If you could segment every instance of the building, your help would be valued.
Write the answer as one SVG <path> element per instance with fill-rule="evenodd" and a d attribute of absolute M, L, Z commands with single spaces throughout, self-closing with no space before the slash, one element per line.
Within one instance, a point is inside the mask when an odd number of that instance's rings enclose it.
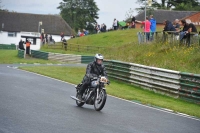
<path fill-rule="evenodd" d="M 147 10 L 146 13 L 147 16 L 152 15 L 153 15 L 157 22 L 157 26 L 159 27 L 159 26 L 163 27 L 163 24 L 164 20 L 168 20 L 172 22 L 174 22 L 175 19 L 180 19 L 178 20 L 185 19 L 190 19 L 192 23 L 198 26 L 199 25 L 200 27 L 200 12 L 196 11 L 183 11 L 167 10 L 150 10 L 152 11 Z M 136 20 L 144 21 L 145 17 L 145 13 L 144 11 L 140 13 L 136 16 Z M 137 28 L 140 28 L 141 25 L 140 24 L 136 24 Z"/>
<path fill-rule="evenodd" d="M 27 38 L 31 41 L 32 45 L 31 44 L 31 49 L 35 50 L 39 50 L 40 48 L 41 43 L 40 38 L 42 32 L 46 34 L 51 34 L 55 42 L 57 42 L 61 41 L 61 37 L 60 36 L 61 32 L 63 32 L 66 40 L 70 38 L 72 31 L 71 27 L 67 24 L 63 18 L 58 15 L 44 15 L 38 14 L 20 13 L 1 11 L 0 12 L 0 44 L 13 44 L 18 45 L 18 44 L 21 38 L 24 42 Z"/>

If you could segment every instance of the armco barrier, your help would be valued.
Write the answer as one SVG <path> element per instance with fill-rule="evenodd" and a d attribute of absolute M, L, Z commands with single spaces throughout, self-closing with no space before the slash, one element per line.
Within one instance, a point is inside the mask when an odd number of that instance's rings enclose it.
<path fill-rule="evenodd" d="M 65 54 L 51 53 L 49 53 L 48 58 L 50 60 L 52 60 L 64 62 L 79 63 L 81 63 L 81 55 L 77 55 Z"/>
<path fill-rule="evenodd" d="M 174 71 L 163 69 L 136 64 L 123 62 L 115 61 L 105 61 L 105 63 L 108 73 L 109 77 L 120 80 L 128 82 L 128 83 L 140 86 L 144 88 L 147 88 L 152 90 L 163 94 L 172 96 L 177 98 L 179 95 L 180 82 L 179 81 L 180 77 L 180 73 L 178 71 Z"/>
<path fill-rule="evenodd" d="M 38 58 L 48 60 L 48 54 L 50 53 L 46 52 L 39 51 L 33 50 L 31 50 L 31 56 L 35 58 Z"/>
<path fill-rule="evenodd" d="M 92 61 L 94 61 L 94 56 L 81 56 L 81 63 L 85 63 L 86 64 Z"/>
<path fill-rule="evenodd" d="M 18 57 L 20 58 L 24 58 L 24 50 L 18 50 Z"/>
<path fill-rule="evenodd" d="M 68 62 L 71 63 L 88 63 L 94 60 L 94 57 L 92 56 L 85 56 L 79 55 L 65 54 L 53 53 L 49 52 L 45 52 L 41 51 L 31 50 L 31 53 L 32 57 L 37 58 L 48 60 L 52 60 L 68 63 Z"/>
<path fill-rule="evenodd" d="M 181 99 L 183 99 L 194 102 L 200 104 L 200 75 L 198 74 L 185 73 L 181 73 L 180 84 L 181 86 L 179 90 L 179 95 Z"/>
<path fill-rule="evenodd" d="M 0 44 L 0 49 L 11 50 L 16 50 L 16 45 L 14 44 L 8 45 L 10 44 Z"/>

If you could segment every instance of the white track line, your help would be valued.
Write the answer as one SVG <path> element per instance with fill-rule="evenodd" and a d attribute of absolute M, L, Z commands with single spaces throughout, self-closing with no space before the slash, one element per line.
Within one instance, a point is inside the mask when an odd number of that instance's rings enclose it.
<path fill-rule="evenodd" d="M 157 108 L 145 105 L 132 101 L 131 101 L 121 98 L 115 96 L 109 95 L 111 97 L 125 101 L 126 101 L 130 103 L 136 104 L 141 106 L 149 108 L 163 112 L 164 112 L 175 115 L 180 116 L 191 119 L 195 120 L 200 121 L 200 119 L 196 118 L 193 116 L 192 116 L 178 112 L 175 113 L 175 111 L 168 109 L 163 108 L 161 107 L 162 109 Z M 76 85 L 65 81 L 64 81 L 50 77 L 36 73 L 20 69 L 16 69 L 18 70 L 23 71 L 34 74 L 45 77 L 51 79 L 65 83 L 75 86 Z M 11 67 L 7 66 L 10 68 L 11 68 L 13 67 Z M 14 69 L 15 69 L 17 68 L 13 68 Z"/>

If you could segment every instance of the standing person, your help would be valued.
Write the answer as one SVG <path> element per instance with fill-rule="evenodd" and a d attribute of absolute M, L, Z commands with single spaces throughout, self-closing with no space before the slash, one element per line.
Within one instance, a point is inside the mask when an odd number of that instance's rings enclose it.
<path fill-rule="evenodd" d="M 48 34 L 45 34 L 45 43 L 47 43 L 48 39 Z"/>
<path fill-rule="evenodd" d="M 25 50 L 24 48 L 24 44 L 23 46 L 24 42 L 23 40 L 22 42 L 22 38 L 19 43 L 19 49 L 24 50 Z"/>
<path fill-rule="evenodd" d="M 113 24 L 114 30 L 117 30 L 117 21 L 118 20 L 114 19 Z"/>
<path fill-rule="evenodd" d="M 136 20 L 136 22 L 141 23 L 144 27 L 144 31 L 146 34 L 146 41 L 149 41 L 150 39 L 150 28 L 151 24 L 149 20 L 148 21 L 148 17 L 147 16 L 145 21 L 140 21 Z"/>
<path fill-rule="evenodd" d="M 28 54 L 29 56 L 30 52 L 30 46 L 31 42 L 27 39 L 25 45 L 26 43 L 26 54 Z"/>
<path fill-rule="evenodd" d="M 150 15 L 150 20 L 149 20 L 151 24 L 150 29 L 150 40 L 152 41 L 153 40 L 154 34 L 156 31 L 156 21 L 153 17 L 153 15 Z"/>
<path fill-rule="evenodd" d="M 64 37 L 64 33 L 62 31 L 60 35 L 61 37 L 61 41 L 62 41 Z"/>
<path fill-rule="evenodd" d="M 131 28 L 135 28 L 136 26 L 136 25 L 135 23 L 136 19 L 134 15 L 132 18 L 131 24 L 132 22 L 132 24 Z"/>
<path fill-rule="evenodd" d="M 44 34 L 43 32 L 40 37 L 41 41 L 41 44 L 44 44 L 45 42 L 45 41 L 44 37 L 45 39 Z"/>
<path fill-rule="evenodd" d="M 82 96 L 85 90 L 89 86 L 91 82 L 91 78 L 96 77 L 98 77 L 100 75 L 105 76 L 108 81 L 105 65 L 104 67 L 103 62 L 103 55 L 99 54 L 96 54 L 93 62 L 92 62 L 88 64 L 86 69 L 86 73 L 83 79 L 81 89 L 80 87 L 80 91 L 78 95 L 78 98 L 81 102 L 82 100 Z"/>

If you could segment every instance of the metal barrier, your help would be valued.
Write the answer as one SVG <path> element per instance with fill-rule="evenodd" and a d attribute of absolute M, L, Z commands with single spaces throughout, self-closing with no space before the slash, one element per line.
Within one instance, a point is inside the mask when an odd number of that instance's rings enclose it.
<path fill-rule="evenodd" d="M 14 44 L 8 45 L 10 44 L 0 44 L 0 49 L 12 50 L 16 50 L 16 45 Z"/>
<path fill-rule="evenodd" d="M 50 60 L 58 61 L 66 63 L 88 63 L 94 60 L 94 57 L 92 56 L 85 56 L 79 55 L 65 54 L 53 53 L 49 52 L 45 52 L 41 51 L 31 50 L 31 55 L 33 58 L 37 58 L 41 59 Z M 18 50 L 18 51 L 18 57 L 22 58 L 21 57 L 21 54 L 20 55 L 19 53 L 21 53 L 21 51 L 22 50 Z"/>
<path fill-rule="evenodd" d="M 181 74 L 180 83 L 181 86 L 179 90 L 179 95 L 181 99 L 184 99 L 190 101 L 195 102 L 199 104 L 200 104 L 200 76 L 199 74 L 185 73 L 182 72 Z"/>
<path fill-rule="evenodd" d="M 21 58 L 25 58 L 25 50 L 20 50 L 19 48 L 18 53 L 18 57 Z"/>
<path fill-rule="evenodd" d="M 175 71 L 146 66 L 132 63 L 121 62 L 117 61 L 109 61 L 107 60 L 105 64 L 108 71 L 109 78 L 110 77 L 127 82 L 131 84 L 132 84 L 155 91 L 155 92 L 159 92 L 163 94 L 172 96 L 177 97 L 179 96 L 178 91 L 180 87 L 179 81 L 180 75 L 178 71 Z"/>
<path fill-rule="evenodd" d="M 81 55 L 77 55 L 65 54 L 53 53 L 49 53 L 48 58 L 49 60 L 53 60 L 57 61 L 66 62 L 77 63 L 81 63 Z"/>

